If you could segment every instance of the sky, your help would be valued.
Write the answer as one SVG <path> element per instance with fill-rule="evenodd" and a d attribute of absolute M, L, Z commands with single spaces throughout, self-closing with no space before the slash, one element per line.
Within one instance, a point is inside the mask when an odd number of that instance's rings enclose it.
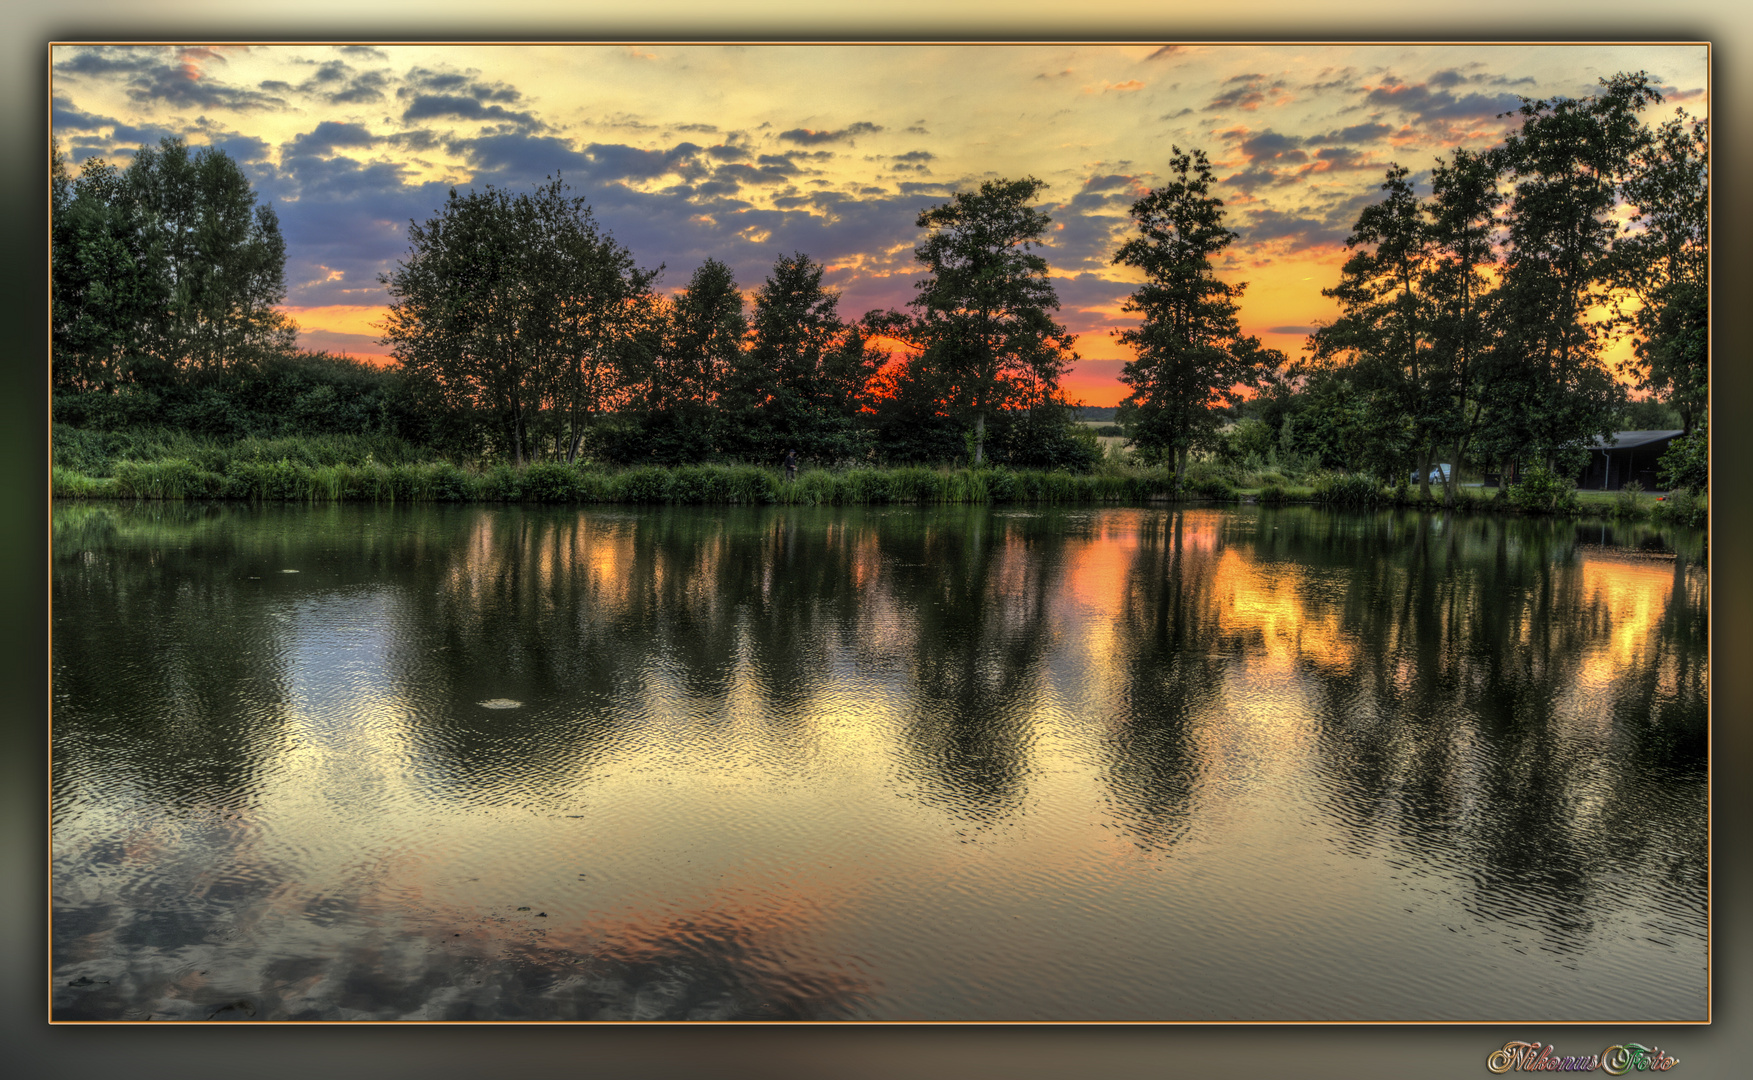
<path fill-rule="evenodd" d="M 52 133 L 75 164 L 95 156 L 123 165 L 137 148 L 169 135 L 227 151 L 277 211 L 287 243 L 286 306 L 304 346 L 381 360 L 390 353 L 378 340 L 388 298 L 378 279 L 407 254 L 406 226 L 434 217 L 452 187 L 528 190 L 556 174 L 588 201 L 599 224 L 673 292 L 708 257 L 726 262 L 751 296 L 780 256 L 801 251 L 826 266 L 844 317 L 908 303 L 923 270 L 914 258 L 918 213 L 988 179 L 1037 176 L 1051 227 L 1044 254 L 1080 359 L 1061 382 L 1071 400 L 1112 406 L 1127 389 L 1115 380 L 1129 354 L 1110 334 L 1135 322 L 1122 309 L 1138 278 L 1111 260 L 1129 232 L 1128 207 L 1168 178 L 1173 147 L 1207 153 L 1235 240 L 1217 267 L 1224 279 L 1243 284 L 1241 328 L 1293 356 L 1336 308 L 1320 291 L 1337 283 L 1348 232 L 1396 162 L 1424 189 L 1432 164 L 1458 146 L 1480 149 L 1500 142 L 1523 98 L 1583 97 L 1614 72 L 1646 70 L 1667 99 L 1647 116 L 1708 115 L 1708 54 L 1704 45 L 1222 45 L 1151 43 L 1126 45 L 54 45 L 51 58 Z"/>

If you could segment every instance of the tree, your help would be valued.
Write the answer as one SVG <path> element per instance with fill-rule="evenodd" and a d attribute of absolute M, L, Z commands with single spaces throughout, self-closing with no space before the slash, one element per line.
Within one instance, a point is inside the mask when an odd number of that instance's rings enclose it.
<path fill-rule="evenodd" d="M 52 236 L 53 322 L 58 388 L 114 390 L 123 383 L 166 380 L 174 373 L 220 372 L 293 347 L 297 328 L 275 307 L 283 301 L 285 247 L 272 205 L 258 205 L 246 175 L 226 153 L 210 146 L 192 153 L 180 140 L 166 138 L 157 148 L 143 147 L 124 173 L 99 159 L 87 160 L 77 180 L 70 177 L 56 146 L 52 154 Z"/>
<path fill-rule="evenodd" d="M 1043 257 L 1036 254 L 1051 218 L 1028 204 L 1046 185 L 1030 178 L 984 182 L 977 191 L 957 193 L 950 202 L 922 211 L 915 224 L 928 232 L 914 252 L 928 272 L 910 305 L 916 314 L 909 326 L 893 324 L 887 329 L 921 350 L 920 362 L 941 377 L 947 405 L 973 422 L 973 464 L 982 464 L 987 420 L 995 411 L 1042 394 L 1055 395 L 1059 377 L 1076 358 L 1069 333 L 1049 315 L 1060 307 Z"/>
<path fill-rule="evenodd" d="M 1635 156 L 1632 170 L 1622 187 L 1625 200 L 1638 209 L 1630 223 L 1635 227 L 1613 246 L 1612 281 L 1634 301 L 1634 310 L 1618 312 L 1618 324 L 1634 335 L 1634 358 L 1622 364 L 1622 372 L 1634 378 L 1638 389 L 1655 392 L 1678 411 L 1689 434 L 1708 409 L 1709 371 L 1708 326 L 1709 268 L 1708 133 L 1706 122 L 1677 110 L 1678 116 L 1660 126 Z"/>
<path fill-rule="evenodd" d="M 807 459 L 830 462 L 860 457 L 867 449 L 855 423 L 866 399 L 866 385 L 882 359 L 859 328 L 845 324 L 838 315 L 839 294 L 822 286 L 825 268 L 801 253 L 780 257 L 754 298 L 754 314 L 749 347 L 737 358 L 722 399 L 722 415 L 734 425 L 720 441 L 721 449 L 738 456 L 772 461 L 791 448 Z"/>
<path fill-rule="evenodd" d="M 52 311 L 53 379 L 57 391 L 99 390 L 114 392 L 118 385 L 141 377 L 142 354 L 164 315 L 166 291 L 158 266 L 157 247 L 118 170 L 100 159 L 88 159 L 76 180 L 70 177 L 57 146 L 52 157 Z"/>
<path fill-rule="evenodd" d="M 294 346 L 297 328 L 275 307 L 284 300 L 285 245 L 272 204 L 257 205 L 249 180 L 235 161 L 218 148 L 206 147 L 192 153 L 180 139 L 164 138 L 157 149 L 143 146 L 126 172 L 127 189 L 154 238 L 168 301 L 159 330 L 161 355 L 194 372 L 216 371 Z"/>
<path fill-rule="evenodd" d="M 1526 100 L 1518 111 L 1523 125 L 1492 155 L 1515 185 L 1508 212 L 1508 249 L 1500 292 L 1496 372 L 1488 399 L 1492 440 L 1498 453 L 1513 460 L 1527 453 L 1560 473 L 1571 471 L 1585 459 L 1588 437 L 1607 432 L 1624 393 L 1599 360 L 1603 327 L 1589 313 L 1605 303 L 1611 252 L 1620 227 L 1614 214 L 1620 188 L 1649 137 L 1637 114 L 1647 104 L 1661 100 L 1644 73 L 1602 79 L 1603 93 L 1586 99 Z"/>
<path fill-rule="evenodd" d="M 651 288 L 658 272 L 639 269 L 628 251 L 599 230 L 583 197 L 567 198 L 563 184 L 555 181 L 538 190 L 532 200 L 537 233 L 548 245 L 549 257 L 542 269 L 552 279 L 555 348 L 543 354 L 553 362 L 550 378 L 554 433 L 566 461 L 574 462 L 602 412 L 623 401 L 624 376 L 632 343 L 651 320 Z"/>
<path fill-rule="evenodd" d="M 567 196 L 564 182 L 555 178 L 534 194 L 513 195 L 491 187 L 464 196 L 453 189 L 440 213 L 423 225 L 409 222 L 410 253 L 394 273 L 380 277 L 392 299 L 383 337 L 422 399 L 453 410 L 484 410 L 496 419 L 515 464 L 537 448 L 532 435 L 546 427 L 555 433 L 556 451 L 575 456 L 584 431 L 613 389 L 609 372 L 635 331 L 641 303 L 653 275 L 636 269 L 626 251 L 598 231 L 583 199 Z"/>
<path fill-rule="evenodd" d="M 713 453 L 724 426 L 718 411 L 720 393 L 742 352 L 749 331 L 744 301 L 728 265 L 710 258 L 694 271 L 687 286 L 673 298 L 652 308 L 645 335 L 641 338 L 629 376 L 635 393 L 628 412 L 634 424 L 610 452 L 617 460 L 677 464 L 703 460 Z"/>
<path fill-rule="evenodd" d="M 1223 202 L 1209 194 L 1212 171 L 1203 151 L 1184 152 L 1173 146 L 1170 166 L 1175 179 L 1136 202 L 1129 211 L 1140 233 L 1123 244 L 1112 261 L 1139 269 L 1145 277 L 1123 310 L 1141 315 L 1141 325 L 1115 334 L 1137 353 L 1124 367 L 1119 381 L 1132 388 L 1124 403 L 1137 408 L 1131 442 L 1148 456 L 1170 456 L 1178 480 L 1185 475 L 1189 451 L 1220 424 L 1219 408 L 1238 404 L 1243 398 L 1238 387 L 1258 385 L 1262 368 L 1275 366 L 1281 359 L 1240 334 L 1236 301 L 1246 286 L 1226 283 L 1215 276 L 1211 261 L 1237 237 L 1223 226 Z"/>
<path fill-rule="evenodd" d="M 1429 232 L 1430 254 L 1426 290 L 1430 305 L 1430 370 L 1435 439 L 1448 450 L 1451 468 L 1445 481 L 1445 505 L 1454 505 L 1461 463 L 1465 460 L 1481 418 L 1481 388 L 1490 376 L 1492 284 L 1483 270 L 1497 262 L 1493 243 L 1499 203 L 1498 174 L 1490 156 L 1471 152 L 1457 148 L 1449 163 L 1438 162 L 1432 173 Z"/>
<path fill-rule="evenodd" d="M 1339 301 L 1341 316 L 1312 335 L 1311 347 L 1317 362 L 1344 361 L 1352 381 L 1367 397 L 1372 426 L 1383 438 L 1375 456 L 1380 470 L 1399 474 L 1414 456 L 1426 496 L 1437 420 L 1431 377 L 1437 373 L 1428 361 L 1430 309 L 1426 293 L 1431 244 L 1424 212 L 1404 166 L 1391 165 L 1382 186 L 1388 197 L 1363 209 L 1345 245 L 1354 252 L 1343 267 L 1340 284 L 1321 293 Z"/>

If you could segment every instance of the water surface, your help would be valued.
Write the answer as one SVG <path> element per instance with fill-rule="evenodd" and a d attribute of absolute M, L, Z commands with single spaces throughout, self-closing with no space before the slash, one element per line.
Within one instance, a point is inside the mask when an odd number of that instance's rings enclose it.
<path fill-rule="evenodd" d="M 1307 509 L 558 509 L 59 505 L 53 516 L 53 1004 L 58 1019 L 1703 1020 L 1707 1014 L 1706 572 L 1700 535 L 1647 528 L 1404 513 L 1345 515 Z"/>

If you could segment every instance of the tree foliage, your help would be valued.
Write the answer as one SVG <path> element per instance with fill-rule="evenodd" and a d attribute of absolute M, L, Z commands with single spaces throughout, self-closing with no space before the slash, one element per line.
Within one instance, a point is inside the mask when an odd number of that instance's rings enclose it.
<path fill-rule="evenodd" d="M 409 223 L 410 255 L 382 279 L 392 300 L 383 335 L 412 384 L 438 407 L 455 411 L 480 410 L 490 417 L 513 461 L 519 464 L 536 449 L 532 437 L 545 431 L 574 455 L 589 422 L 614 394 L 623 352 L 640 327 L 639 315 L 654 274 L 637 269 L 628 253 L 598 229 L 583 198 L 570 197 L 562 180 L 555 179 L 533 194 L 513 194 L 490 187 L 463 195 L 452 189 L 442 210 L 425 224 Z"/>
<path fill-rule="evenodd" d="M 1242 401 L 1241 386 L 1258 386 L 1263 372 L 1276 368 L 1282 357 L 1240 334 L 1236 301 L 1246 286 L 1218 279 L 1211 262 L 1237 237 L 1223 226 L 1223 202 L 1210 194 L 1211 169 L 1203 151 L 1183 152 L 1175 146 L 1170 166 L 1175 179 L 1136 202 L 1129 212 L 1140 234 L 1123 244 L 1112 261 L 1141 270 L 1145 278 L 1124 308 L 1141 316 L 1140 326 L 1115 334 L 1137 354 L 1124 368 L 1119 380 L 1132 389 L 1125 401 L 1137 409 L 1131 442 L 1149 457 L 1171 456 L 1178 477 L 1185 475 L 1188 452 L 1221 423 L 1219 409 Z"/>
<path fill-rule="evenodd" d="M 156 147 L 143 147 L 125 171 L 96 158 L 87 161 L 75 179 L 56 150 L 52 154 L 52 333 L 56 387 L 65 390 L 102 389 L 109 393 L 127 383 L 163 383 L 180 375 L 209 376 L 293 347 L 296 329 L 276 307 L 284 300 L 285 246 L 272 205 L 258 205 L 249 181 L 235 161 L 216 147 L 191 151 L 181 140 L 166 138 Z"/>
<path fill-rule="evenodd" d="M 733 364 L 720 411 L 728 426 L 720 446 L 734 457 L 776 462 L 790 449 L 805 459 L 827 464 L 861 459 L 868 453 L 868 440 L 858 422 L 867 400 L 867 386 L 882 358 L 860 327 L 843 322 L 838 312 L 839 293 L 823 287 L 824 267 L 801 253 L 780 257 L 754 298 L 754 310 L 749 343 Z"/>
<path fill-rule="evenodd" d="M 917 345 L 948 406 L 973 423 L 973 463 L 983 462 L 986 424 L 995 412 L 1057 394 L 1059 377 L 1076 358 L 1069 333 L 1051 317 L 1059 306 L 1045 259 L 1034 250 L 1041 245 L 1051 218 L 1029 205 L 1046 184 L 1029 176 L 1020 180 L 986 180 L 977 191 L 956 193 L 950 202 L 922 211 L 915 224 L 928 233 L 915 249 L 916 260 L 927 268 L 927 276 L 917 284 L 910 325 L 889 324 L 885 329 Z"/>
<path fill-rule="evenodd" d="M 1659 126 L 1634 154 L 1631 172 L 1623 184 L 1624 199 L 1638 210 L 1631 220 L 1632 228 L 1617 241 L 1612 252 L 1611 279 L 1631 301 L 1620 306 L 1617 323 L 1634 336 L 1634 357 L 1622 366 L 1640 390 L 1654 392 L 1679 411 L 1686 432 L 1702 421 L 1708 406 L 1709 372 L 1708 279 L 1709 257 L 1709 147 L 1707 123 L 1678 110 L 1674 118 Z"/>

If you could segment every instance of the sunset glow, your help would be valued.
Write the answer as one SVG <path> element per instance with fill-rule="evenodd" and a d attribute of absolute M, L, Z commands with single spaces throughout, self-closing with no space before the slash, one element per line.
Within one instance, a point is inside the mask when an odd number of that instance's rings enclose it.
<path fill-rule="evenodd" d="M 1111 406 L 1125 391 L 1115 380 L 1128 355 L 1110 333 L 1132 323 L 1121 309 L 1134 283 L 1111 263 L 1134 200 L 1165 179 L 1172 146 L 1207 151 L 1237 239 L 1218 272 L 1249 287 L 1241 300 L 1241 328 L 1293 356 L 1335 307 L 1320 291 L 1336 283 L 1348 232 L 1393 162 L 1406 165 L 1423 191 L 1433 162 L 1453 149 L 1496 144 L 1523 97 L 1586 96 L 1614 72 L 1647 70 L 1667 100 L 1649 118 L 1708 113 L 1705 46 L 1160 46 L 1011 46 L 56 46 L 52 55 L 53 133 L 75 165 L 95 156 L 118 163 L 167 134 L 226 149 L 278 211 L 287 242 L 286 305 L 306 347 L 387 361 L 379 336 L 387 297 L 378 279 L 405 255 L 407 222 L 431 218 L 452 186 L 525 189 L 557 174 L 589 201 L 599 222 L 672 291 L 708 256 L 728 263 L 747 294 L 758 288 L 777 257 L 800 251 L 825 264 L 845 317 L 905 304 L 914 294 L 918 213 L 988 179 L 1039 176 L 1054 224 L 1045 253 L 1080 360 L 1062 382 L 1071 399 Z"/>

